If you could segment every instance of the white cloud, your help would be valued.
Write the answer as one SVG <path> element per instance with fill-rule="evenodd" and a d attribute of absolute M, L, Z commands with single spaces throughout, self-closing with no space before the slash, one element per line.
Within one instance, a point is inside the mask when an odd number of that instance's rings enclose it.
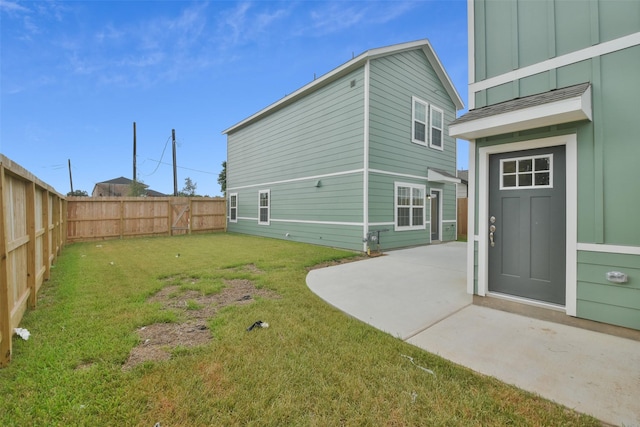
<path fill-rule="evenodd" d="M 319 7 L 310 12 L 311 25 L 306 29 L 312 31 L 318 35 L 323 35 L 338 32 L 358 25 L 373 24 L 383 24 L 391 21 L 403 15 L 412 9 L 416 5 L 411 2 L 398 2 L 394 1 L 384 2 L 339 2 L 322 3 Z"/>
<path fill-rule="evenodd" d="M 30 11 L 29 9 L 23 6 L 16 2 L 5 0 L 0 0 L 0 12 L 5 12 L 10 14 L 19 13 L 29 13 Z"/>
<path fill-rule="evenodd" d="M 243 2 L 238 4 L 235 8 L 221 13 L 217 31 L 218 37 L 219 47 L 224 50 L 231 49 L 238 46 L 256 41 L 261 39 L 281 21 L 290 15 L 293 7 L 296 6 L 292 3 L 282 3 L 286 7 L 280 7 L 281 3 L 259 3 L 257 7 L 255 3 Z M 261 10 L 258 8 L 265 5 L 269 6 L 278 5 L 275 9 Z"/>

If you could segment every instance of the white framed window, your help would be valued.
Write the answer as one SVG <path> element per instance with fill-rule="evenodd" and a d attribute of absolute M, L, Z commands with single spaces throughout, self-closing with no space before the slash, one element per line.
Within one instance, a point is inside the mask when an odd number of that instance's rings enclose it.
<path fill-rule="evenodd" d="M 436 149 L 443 150 L 443 110 L 433 106 L 430 106 L 430 123 L 429 142 L 429 146 Z"/>
<path fill-rule="evenodd" d="M 232 222 L 236 223 L 237 221 L 237 213 L 238 197 L 237 193 L 230 193 L 229 198 L 229 221 Z"/>
<path fill-rule="evenodd" d="M 265 225 L 270 225 L 270 190 L 260 190 L 259 193 L 258 221 L 258 224 Z"/>
<path fill-rule="evenodd" d="M 412 142 L 427 146 L 427 123 L 429 108 L 429 104 L 416 97 L 412 97 Z"/>
<path fill-rule="evenodd" d="M 425 230 L 425 202 L 426 186 L 424 185 L 403 183 L 395 183 L 395 231 L 414 230 Z"/>
<path fill-rule="evenodd" d="M 522 157 L 506 159 L 501 159 L 500 164 L 500 190 L 520 189 L 553 188 L 553 154 L 546 154 L 544 155 Z"/>

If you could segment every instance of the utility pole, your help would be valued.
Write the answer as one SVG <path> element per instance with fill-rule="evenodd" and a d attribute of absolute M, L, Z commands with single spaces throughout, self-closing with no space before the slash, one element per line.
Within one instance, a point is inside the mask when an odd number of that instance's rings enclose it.
<path fill-rule="evenodd" d="M 136 165 L 136 122 L 133 122 L 133 178 L 134 184 L 137 180 Z"/>
<path fill-rule="evenodd" d="M 176 144 L 175 133 L 175 129 L 172 129 L 172 137 L 173 159 L 173 172 L 174 192 L 174 196 L 178 196 L 177 177 L 177 173 L 176 152 Z"/>
<path fill-rule="evenodd" d="M 69 173 L 70 185 L 72 196 L 74 192 L 73 187 L 72 179 L 71 164 L 70 159 L 68 159 L 68 165 Z"/>

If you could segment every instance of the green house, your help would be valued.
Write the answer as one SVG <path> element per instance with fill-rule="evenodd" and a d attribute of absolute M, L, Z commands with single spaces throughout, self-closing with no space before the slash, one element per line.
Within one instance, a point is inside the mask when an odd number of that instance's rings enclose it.
<path fill-rule="evenodd" d="M 448 135 L 448 125 L 464 105 L 429 42 L 422 40 L 367 51 L 224 131 L 227 136 L 227 169 L 228 231 L 237 232 L 362 251 L 403 247 L 456 239 L 456 159 L 456 140 Z"/>
<path fill-rule="evenodd" d="M 469 0 L 469 112 L 450 124 L 449 135 L 469 141 L 469 216 L 468 291 L 477 295 L 504 299 L 563 312 L 567 315 L 640 330 L 640 181 L 637 174 L 640 161 L 640 124 L 635 106 L 640 98 L 640 1 L 590 0 L 507 1 Z"/>

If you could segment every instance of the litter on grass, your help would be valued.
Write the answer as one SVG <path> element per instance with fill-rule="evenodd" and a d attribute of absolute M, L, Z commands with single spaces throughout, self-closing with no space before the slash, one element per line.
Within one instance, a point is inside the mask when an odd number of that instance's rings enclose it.
<path fill-rule="evenodd" d="M 14 328 L 14 333 L 19 336 L 24 340 L 28 340 L 30 336 L 30 332 L 26 329 L 22 328 Z"/>
<path fill-rule="evenodd" d="M 269 326 L 269 324 L 265 322 L 263 322 L 259 320 L 260 321 L 257 321 L 249 327 L 248 326 L 247 331 L 250 331 L 256 328 L 268 328 Z"/>
<path fill-rule="evenodd" d="M 409 356 L 402 354 L 401 355 L 401 356 L 410 360 L 412 364 L 413 364 L 424 371 L 430 374 L 435 376 L 435 373 L 431 370 L 421 366 L 415 363 L 413 358 Z"/>

